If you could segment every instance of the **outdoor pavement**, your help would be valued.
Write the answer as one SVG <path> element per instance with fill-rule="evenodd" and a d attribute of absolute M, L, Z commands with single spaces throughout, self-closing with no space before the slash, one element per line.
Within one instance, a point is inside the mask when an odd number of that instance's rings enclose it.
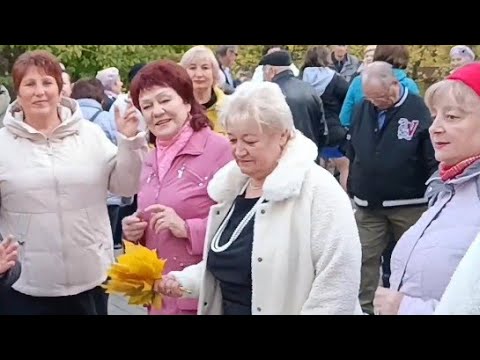
<path fill-rule="evenodd" d="M 127 299 L 117 295 L 110 295 L 109 304 L 109 315 L 147 315 L 146 310 L 142 307 L 128 305 L 128 301 Z"/>

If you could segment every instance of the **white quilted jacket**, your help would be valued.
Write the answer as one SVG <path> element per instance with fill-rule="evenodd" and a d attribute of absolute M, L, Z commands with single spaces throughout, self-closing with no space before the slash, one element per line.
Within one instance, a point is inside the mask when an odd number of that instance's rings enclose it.
<path fill-rule="evenodd" d="M 17 101 L 10 105 L 4 120 L 5 127 L 0 130 L 0 232 L 5 235 L 10 233 L 16 236 L 21 244 L 22 273 L 19 279 L 12 287 L 18 291 L 31 296 L 64 296 L 73 295 L 94 288 L 106 280 L 106 271 L 114 259 L 112 235 L 106 206 L 107 190 L 123 196 L 132 196 L 138 191 L 141 166 L 147 147 L 144 134 L 140 133 L 134 138 L 128 139 L 119 134 L 118 148 L 110 142 L 99 126 L 84 119 L 76 100 L 63 98 L 59 110 L 62 122 L 48 138 L 25 123 L 23 113 Z"/>

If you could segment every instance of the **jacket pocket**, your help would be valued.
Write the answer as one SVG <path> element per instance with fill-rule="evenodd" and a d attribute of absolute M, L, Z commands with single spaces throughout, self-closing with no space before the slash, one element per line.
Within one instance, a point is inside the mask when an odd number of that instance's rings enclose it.
<path fill-rule="evenodd" d="M 5 221 L 2 234 L 4 238 L 8 235 L 14 235 L 16 239 L 21 246 L 26 240 L 29 232 L 32 214 L 21 213 L 5 212 Z"/>
<path fill-rule="evenodd" d="M 87 226 L 88 228 L 87 233 L 92 235 L 85 239 L 89 244 L 88 245 L 97 247 L 100 249 L 110 249 L 113 245 L 113 238 L 111 233 L 111 229 L 108 216 L 108 210 L 105 204 L 105 209 L 103 212 L 103 207 L 93 207 L 84 209 L 85 214 L 87 221 Z"/>

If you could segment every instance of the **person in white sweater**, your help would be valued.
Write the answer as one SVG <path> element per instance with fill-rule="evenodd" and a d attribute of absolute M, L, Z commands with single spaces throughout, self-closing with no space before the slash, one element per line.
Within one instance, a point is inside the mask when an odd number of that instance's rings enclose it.
<path fill-rule="evenodd" d="M 155 284 L 155 291 L 166 296 L 199 298 L 198 315 L 337 314 L 362 314 L 358 299 L 361 263 L 361 249 L 357 227 L 348 196 L 331 174 L 316 164 L 317 150 L 315 144 L 294 128 L 292 114 L 281 90 L 276 84 L 270 82 L 252 83 L 248 82 L 239 86 L 222 109 L 220 117 L 229 138 L 235 160 L 220 169 L 209 183 L 208 193 L 217 204 L 211 207 L 202 262 L 167 274 Z"/>

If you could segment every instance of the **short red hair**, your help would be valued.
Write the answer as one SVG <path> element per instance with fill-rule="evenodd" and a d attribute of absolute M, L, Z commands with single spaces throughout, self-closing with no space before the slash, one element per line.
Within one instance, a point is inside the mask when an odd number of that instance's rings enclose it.
<path fill-rule="evenodd" d="M 141 91 L 152 88 L 156 86 L 169 87 L 176 91 L 181 98 L 187 103 L 191 105 L 191 109 L 190 113 L 192 117 L 190 123 L 194 131 L 198 131 L 207 126 L 213 128 L 211 121 L 207 117 L 205 108 L 197 102 L 194 96 L 193 89 L 193 83 L 186 70 L 181 65 L 169 60 L 157 60 L 146 65 L 137 73 L 132 82 L 130 88 L 130 96 L 135 107 L 140 110 L 139 97 Z"/>
<path fill-rule="evenodd" d="M 63 86 L 62 73 L 62 69 L 59 61 L 54 55 L 47 51 L 43 50 L 37 50 L 33 51 L 29 51 L 24 53 L 18 57 L 13 66 L 12 75 L 15 93 L 18 93 L 20 84 L 28 69 L 32 66 L 38 67 L 44 71 L 47 76 L 52 76 L 55 80 L 59 89 L 59 94 L 61 91 Z"/>

